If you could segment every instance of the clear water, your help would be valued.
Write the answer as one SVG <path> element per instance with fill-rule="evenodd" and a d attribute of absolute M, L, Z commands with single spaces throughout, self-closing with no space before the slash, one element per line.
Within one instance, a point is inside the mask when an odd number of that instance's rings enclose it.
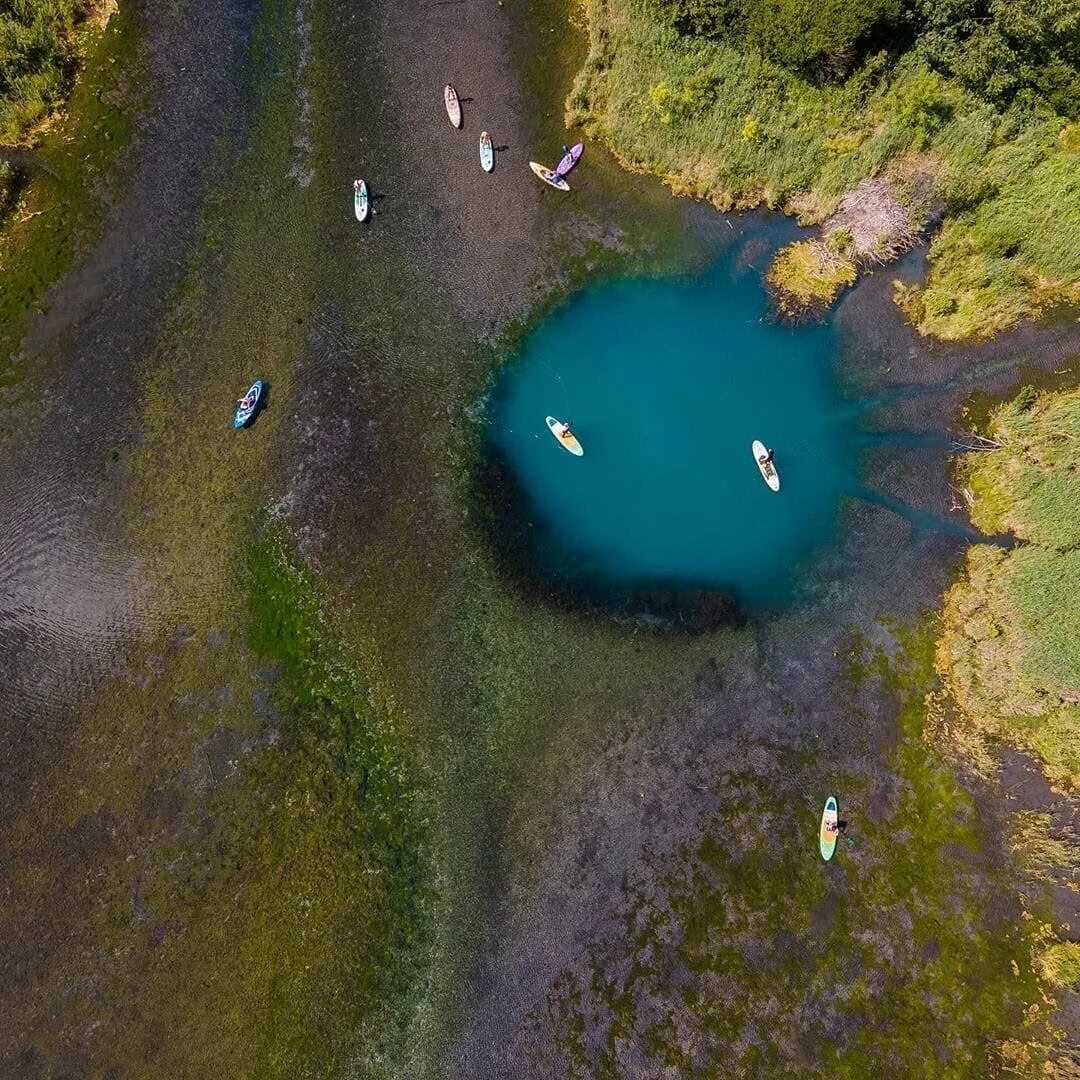
<path fill-rule="evenodd" d="M 771 321 L 759 269 L 744 264 L 732 250 L 699 277 L 615 281 L 581 292 L 544 321 L 527 339 L 520 354 L 500 372 L 488 410 L 488 437 L 522 489 L 534 539 L 529 555 L 541 573 L 565 581 L 626 588 L 705 587 L 730 591 L 747 607 L 773 606 L 789 598 L 810 555 L 836 541 L 841 496 L 858 491 L 859 410 L 843 397 L 835 373 L 840 347 L 831 324 L 792 328 Z M 782 490 L 775 494 L 765 485 L 750 449 L 754 438 L 775 449 Z M 586 454 L 579 459 L 564 451 L 546 428 L 545 416 L 571 421 Z"/>

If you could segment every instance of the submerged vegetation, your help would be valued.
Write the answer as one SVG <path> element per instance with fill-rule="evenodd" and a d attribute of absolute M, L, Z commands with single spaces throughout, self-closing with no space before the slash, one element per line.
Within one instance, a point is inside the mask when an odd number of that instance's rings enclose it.
<path fill-rule="evenodd" d="M 249 836 L 224 838 L 224 846 L 248 865 L 279 864 L 282 889 L 263 899 L 262 927 L 251 943 L 265 957 L 269 1014 L 264 1012 L 264 1059 L 278 1075 L 322 1075 L 364 1061 L 368 1064 L 393 1046 L 379 1046 L 372 1035 L 398 1028 L 387 1013 L 401 1006 L 415 987 L 426 935 L 432 893 L 425 813 L 403 741 L 387 708 L 377 705 L 358 669 L 334 634 L 312 578 L 292 554 L 284 530 L 272 529 L 250 553 L 250 643 L 258 655 L 275 663 L 282 674 L 273 694 L 280 717 L 276 751 L 254 761 L 250 776 L 260 808 L 261 825 L 252 833 L 238 818 L 233 826 Z M 268 942 L 281 939 L 282 956 L 296 956 L 296 966 L 284 969 Z M 407 1009 L 396 1020 L 406 1023 Z"/>
<path fill-rule="evenodd" d="M 1080 787 L 1080 514 L 1080 390 L 1047 393 L 1024 392 L 996 411 L 990 429 L 1001 448 L 972 456 L 967 467 L 975 523 L 988 532 L 1011 531 L 1019 542 L 1012 550 L 977 545 L 968 552 L 965 576 L 948 594 L 945 631 L 939 650 L 939 665 L 960 708 L 978 733 L 1024 746 L 1036 753 L 1054 782 L 1074 789 Z"/>
<path fill-rule="evenodd" d="M 859 650 L 858 684 L 876 683 L 899 707 L 899 738 L 887 766 L 896 786 L 856 771 L 842 773 L 813 754 L 780 756 L 776 773 L 732 772 L 719 775 L 710 793 L 719 808 L 706 836 L 641 882 L 629 882 L 621 931 L 591 950 L 591 977 L 560 984 L 547 1006 L 577 1075 L 786 1076 L 982 1076 L 996 1060 L 1012 1057 L 1031 1066 L 1018 1074 L 1036 1076 L 1049 1054 L 1046 1001 L 1040 985 L 1071 976 L 1070 954 L 1049 957 L 1055 971 L 1040 966 L 1041 919 L 1000 909 L 977 807 L 923 739 L 923 695 L 932 681 L 933 637 L 926 626 L 900 633 L 896 655 Z M 818 807 L 809 797 L 825 772 L 841 793 L 841 812 L 857 815 L 859 825 L 828 866 L 806 853 L 815 851 Z"/>
<path fill-rule="evenodd" d="M 1080 18 L 1074 5 L 1052 1 L 1030 8 L 1005 0 L 973 0 L 945 7 L 916 0 L 818 4 L 807 0 L 739 5 L 722 0 L 587 0 L 591 51 L 568 103 L 568 119 L 609 143 L 625 164 L 662 175 L 677 191 L 712 200 L 722 210 L 764 203 L 797 212 L 806 224 L 820 224 L 836 210 L 845 191 L 870 176 L 886 180 L 918 223 L 938 206 L 947 218 L 933 245 L 928 285 L 902 294 L 905 309 L 922 332 L 948 338 L 986 336 L 1061 302 L 1080 301 L 1080 44 Z M 806 280 L 804 251 L 778 270 L 779 277 Z M 821 295 L 845 283 L 828 273 Z"/>

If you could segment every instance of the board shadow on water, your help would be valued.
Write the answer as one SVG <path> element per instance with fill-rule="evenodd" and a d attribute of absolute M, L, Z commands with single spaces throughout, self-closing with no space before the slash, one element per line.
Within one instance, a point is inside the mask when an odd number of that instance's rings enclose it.
<path fill-rule="evenodd" d="M 791 326 L 773 320 L 759 270 L 740 260 L 738 248 L 727 251 L 699 276 L 615 280 L 581 291 L 540 324 L 498 376 L 488 403 L 481 488 L 502 557 L 515 563 L 516 577 L 544 583 L 549 595 L 628 614 L 670 617 L 673 609 L 708 606 L 707 623 L 730 620 L 740 611 L 775 610 L 792 602 L 815 556 L 837 546 L 844 498 L 872 499 L 860 476 L 860 458 L 868 446 L 888 440 L 902 447 L 916 437 L 904 431 L 870 439 L 860 425 L 868 409 L 845 396 L 838 373 L 844 346 L 831 318 L 813 325 Z M 757 438 L 773 449 L 782 484 L 778 493 L 765 486 L 750 447 Z M 565 452 L 544 423 L 547 415 L 570 422 L 585 451 L 581 458 Z"/>

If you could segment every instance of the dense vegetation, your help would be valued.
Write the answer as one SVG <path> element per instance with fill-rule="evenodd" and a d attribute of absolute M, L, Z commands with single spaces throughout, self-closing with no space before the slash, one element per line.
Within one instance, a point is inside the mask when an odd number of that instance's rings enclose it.
<path fill-rule="evenodd" d="M 42 119 L 60 102 L 67 91 L 75 61 L 75 29 L 88 12 L 90 6 L 87 0 L 10 0 L 0 7 L 0 144 L 12 144 L 21 141 L 30 127 Z"/>
<path fill-rule="evenodd" d="M 866 3 L 796 0 L 587 0 L 591 39 L 590 55 L 569 102 L 569 119 L 606 140 L 629 166 L 663 174 L 676 190 L 710 199 L 723 209 L 765 202 L 797 212 L 806 223 L 821 223 L 836 209 L 843 192 L 867 176 L 882 176 L 893 185 L 916 223 L 940 207 L 945 225 L 932 247 L 928 286 L 899 296 L 920 330 L 948 338 L 992 334 L 1057 303 L 1080 300 L 1080 8 L 1064 0 L 1023 4 L 1010 0 L 870 0 Z"/>
<path fill-rule="evenodd" d="M 655 0 L 657 17 L 683 34 L 740 39 L 769 59 L 820 80 L 842 76 L 881 50 L 895 54 L 914 49 L 930 68 L 955 79 L 972 92 L 1004 108 L 1020 97 L 1033 104 L 1042 102 L 1061 115 L 1075 117 L 1080 111 L 1080 81 L 1076 78 L 1080 42 L 1080 13 L 1070 0 L 1040 0 L 1032 5 L 1010 0 L 872 0 L 861 3 L 838 0 Z"/>
<path fill-rule="evenodd" d="M 992 429 L 1002 448 L 976 457 L 970 466 L 970 485 L 975 497 L 973 520 L 987 531 L 1010 530 L 1021 541 L 1011 552 L 988 546 L 973 547 L 969 553 L 965 578 L 951 590 L 947 607 L 947 629 L 939 653 L 939 665 L 962 708 L 981 734 L 1007 738 L 1037 752 L 1055 782 L 1080 787 L 1080 515 L 1080 390 L 1040 395 L 1028 390 L 996 413 Z"/>
<path fill-rule="evenodd" d="M 861 44 L 885 27 L 898 24 L 902 16 L 901 0 L 869 0 L 859 5 L 840 0 L 758 0 L 747 3 L 734 0 L 655 0 L 658 16 L 681 33 L 713 37 L 730 37 L 742 40 L 770 59 L 793 69 L 825 78 L 845 73 L 856 59 Z"/>

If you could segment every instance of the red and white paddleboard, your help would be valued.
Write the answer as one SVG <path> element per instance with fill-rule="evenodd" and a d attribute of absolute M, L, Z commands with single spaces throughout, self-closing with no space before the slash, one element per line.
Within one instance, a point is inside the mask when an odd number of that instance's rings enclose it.
<path fill-rule="evenodd" d="M 460 101 L 454 88 L 448 83 L 444 89 L 444 99 L 447 113 L 451 123 L 456 128 L 462 127 L 462 114 Z"/>

